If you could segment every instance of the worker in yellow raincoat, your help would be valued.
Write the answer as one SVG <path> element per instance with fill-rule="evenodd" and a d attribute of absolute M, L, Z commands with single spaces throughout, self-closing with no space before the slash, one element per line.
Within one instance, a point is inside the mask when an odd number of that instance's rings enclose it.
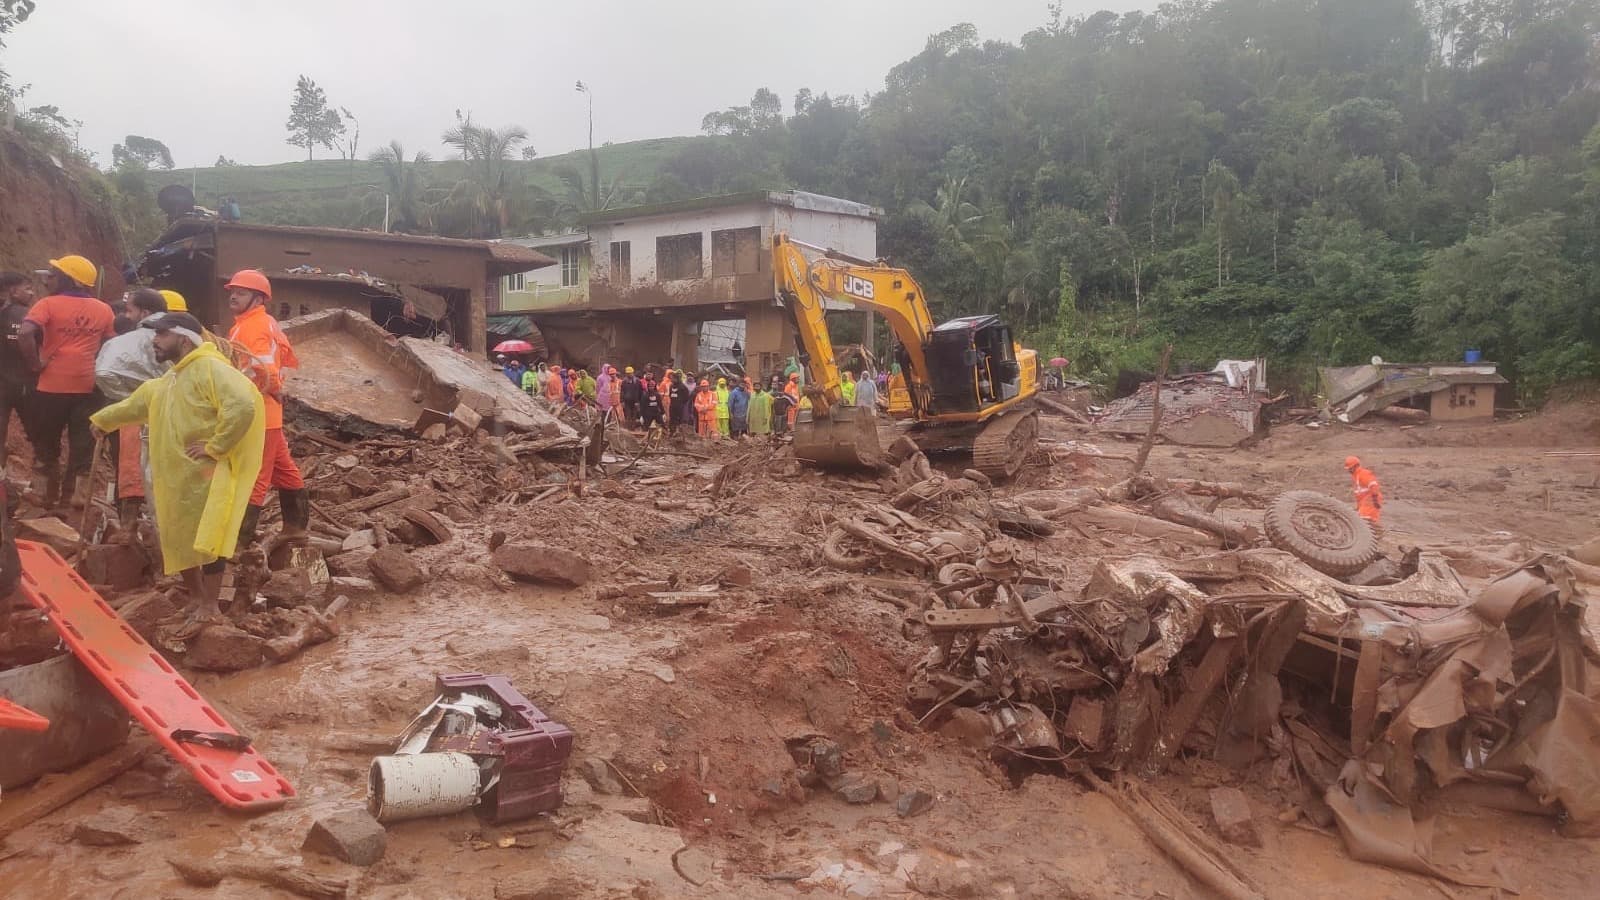
<path fill-rule="evenodd" d="M 129 425 L 148 424 L 152 492 L 166 574 L 182 574 L 190 598 L 185 621 L 172 636 L 183 640 L 222 618 L 218 603 L 225 562 L 234 555 L 241 525 L 262 461 L 265 432 L 264 401 L 255 386 L 205 336 L 201 324 L 190 314 L 170 313 L 146 320 L 141 326 L 155 329 L 156 358 L 175 365 L 163 376 L 144 382 L 131 396 L 92 415 L 91 424 L 104 433 Z"/>

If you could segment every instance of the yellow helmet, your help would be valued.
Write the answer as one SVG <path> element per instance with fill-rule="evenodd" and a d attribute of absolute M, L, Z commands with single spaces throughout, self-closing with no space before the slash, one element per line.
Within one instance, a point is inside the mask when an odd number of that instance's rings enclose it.
<path fill-rule="evenodd" d="M 189 312 L 185 298 L 178 292 L 171 290 L 160 290 L 159 292 L 166 301 L 168 312 Z"/>
<path fill-rule="evenodd" d="M 98 267 L 87 258 L 77 255 L 69 255 L 56 259 L 49 260 L 50 266 L 85 287 L 93 287 L 98 279 Z"/>

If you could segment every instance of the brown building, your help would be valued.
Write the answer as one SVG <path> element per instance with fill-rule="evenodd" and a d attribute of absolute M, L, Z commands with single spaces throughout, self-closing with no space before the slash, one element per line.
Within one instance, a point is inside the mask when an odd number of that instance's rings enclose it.
<path fill-rule="evenodd" d="M 1341 421 L 1354 422 L 1373 412 L 1396 406 L 1427 411 L 1431 419 L 1437 421 L 1485 420 L 1494 418 L 1498 386 L 1508 384 L 1493 362 L 1400 364 L 1380 362 L 1371 365 L 1320 369 L 1329 410 Z"/>
<path fill-rule="evenodd" d="M 177 219 L 145 254 L 139 270 L 158 287 L 174 289 L 185 295 L 191 310 L 206 325 L 223 331 L 232 318 L 226 310 L 224 283 L 237 269 L 260 268 L 274 284 L 272 311 L 280 320 L 330 309 L 346 309 L 363 313 L 393 333 L 422 337 L 444 333 L 473 352 L 485 352 L 488 342 L 486 312 L 503 276 L 555 265 L 555 260 L 529 248 L 507 243 L 327 228 L 249 224 L 204 217 Z"/>

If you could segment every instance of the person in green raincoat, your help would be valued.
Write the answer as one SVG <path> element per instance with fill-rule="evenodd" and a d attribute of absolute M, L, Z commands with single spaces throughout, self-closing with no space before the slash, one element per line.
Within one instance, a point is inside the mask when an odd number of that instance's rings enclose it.
<path fill-rule="evenodd" d="M 843 399 L 843 405 L 852 406 L 856 405 L 857 387 L 853 375 L 848 370 L 841 374 L 842 382 L 840 388 Z"/>
<path fill-rule="evenodd" d="M 590 405 L 595 404 L 597 397 L 597 381 L 584 369 L 579 369 L 578 380 L 575 389 L 585 400 Z"/>
<path fill-rule="evenodd" d="M 750 398 L 747 415 L 749 432 L 753 435 L 768 436 L 772 433 L 772 396 L 766 389 L 765 385 L 757 383 L 754 387 L 754 391 Z"/>
<path fill-rule="evenodd" d="M 716 404 L 715 408 L 718 433 L 724 437 L 730 436 L 730 412 L 729 403 L 730 391 L 725 377 L 718 377 L 715 388 Z"/>
<path fill-rule="evenodd" d="M 165 375 L 142 383 L 128 398 L 92 414 L 90 423 L 103 434 L 131 425 L 148 424 L 151 485 L 165 573 L 182 575 L 189 598 L 185 622 L 173 636 L 183 640 L 221 617 L 218 601 L 226 561 L 235 554 L 241 527 L 263 457 L 266 417 L 263 398 L 252 382 L 206 338 L 202 325 L 191 314 L 170 312 L 141 323 L 156 331 L 154 345 L 157 359 L 175 364 Z"/>

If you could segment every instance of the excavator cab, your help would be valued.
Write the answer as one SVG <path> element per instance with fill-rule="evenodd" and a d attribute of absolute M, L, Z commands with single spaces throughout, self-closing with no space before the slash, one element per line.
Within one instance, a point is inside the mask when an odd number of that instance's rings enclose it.
<path fill-rule="evenodd" d="M 1017 396 L 1021 389 L 1021 369 L 1009 329 L 997 315 L 984 315 L 953 319 L 938 326 L 932 331 L 925 349 L 932 386 L 932 414 L 972 413 Z"/>

